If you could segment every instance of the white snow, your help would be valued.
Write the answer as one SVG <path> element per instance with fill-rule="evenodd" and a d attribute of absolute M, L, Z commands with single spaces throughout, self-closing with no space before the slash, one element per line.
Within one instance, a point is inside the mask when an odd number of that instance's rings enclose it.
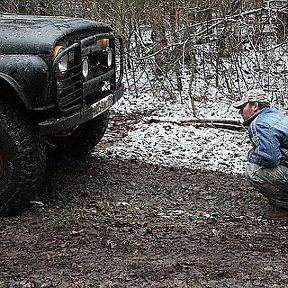
<path fill-rule="evenodd" d="M 149 67 L 141 62 L 135 69 L 136 73 L 124 71 L 126 91 L 124 98 L 112 108 L 112 112 L 128 115 L 143 115 L 137 123 L 129 129 L 128 135 L 120 140 L 112 141 L 110 146 L 105 145 L 99 146 L 95 153 L 106 155 L 110 157 L 119 157 L 127 159 L 136 159 L 150 163 L 171 166 L 176 166 L 227 172 L 228 173 L 244 173 L 246 164 L 246 154 L 250 147 L 247 137 L 246 130 L 242 132 L 216 128 L 197 128 L 191 125 L 186 126 L 175 124 L 175 121 L 194 117 L 193 112 L 201 119 L 227 119 L 242 120 L 237 110 L 232 107 L 232 101 L 248 88 L 269 88 L 273 103 L 280 110 L 284 108 L 283 102 L 287 102 L 287 79 L 283 71 L 287 71 L 284 57 L 287 47 L 273 43 L 267 38 L 265 43 L 267 51 L 261 50 L 257 51 L 252 47 L 247 46 L 239 59 L 240 63 L 235 63 L 221 58 L 222 67 L 228 74 L 224 77 L 217 77 L 216 64 L 210 64 L 213 54 L 211 59 L 206 55 L 213 47 L 199 46 L 196 55 L 198 71 L 195 75 L 191 84 L 191 72 L 184 64 L 181 68 L 183 79 L 183 92 L 175 91 L 175 82 L 168 80 L 175 79 L 171 75 L 159 77 L 149 71 Z M 152 118 L 162 120 L 156 123 L 147 121 Z M 192 101 L 189 97 L 194 100 L 196 111 L 192 109 Z M 171 96 L 175 97 L 174 102 L 168 100 Z M 239 68 L 243 73 L 239 74 Z M 266 71 L 263 67 L 267 67 Z"/>
<path fill-rule="evenodd" d="M 101 147 L 96 153 L 103 153 L 112 157 L 120 157 L 126 159 L 137 159 L 145 162 L 169 166 L 177 166 L 218 171 L 223 171 L 229 173 L 243 173 L 245 169 L 246 151 L 250 148 L 247 142 L 246 131 L 242 132 L 216 128 L 206 128 L 208 127 L 196 128 L 192 125 L 182 126 L 169 122 L 169 120 L 176 120 L 191 118 L 192 113 L 186 100 L 182 105 L 179 101 L 173 103 L 153 97 L 146 93 L 137 98 L 126 95 L 113 109 L 114 112 L 125 114 L 132 114 L 140 113 L 148 115 L 143 117 L 128 133 L 126 137 L 101 150 Z M 223 118 L 236 119 L 240 120 L 237 110 L 234 109 L 228 101 L 220 101 L 215 104 L 215 101 L 205 101 L 205 103 L 197 103 L 198 112 L 201 118 Z M 148 123 L 149 118 L 156 118 L 163 121 L 156 123 Z"/>

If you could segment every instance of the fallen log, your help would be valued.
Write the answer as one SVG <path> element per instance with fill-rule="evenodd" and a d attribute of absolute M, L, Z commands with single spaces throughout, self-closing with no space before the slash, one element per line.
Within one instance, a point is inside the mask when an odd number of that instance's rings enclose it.
<path fill-rule="evenodd" d="M 192 125 L 195 127 L 200 127 L 219 128 L 235 130 L 239 131 L 246 130 L 246 129 L 240 121 L 232 119 L 211 119 L 189 118 L 178 119 L 168 118 L 163 118 L 151 117 L 153 118 L 148 118 L 144 119 L 145 122 L 150 123 L 170 123 L 182 126 Z"/>

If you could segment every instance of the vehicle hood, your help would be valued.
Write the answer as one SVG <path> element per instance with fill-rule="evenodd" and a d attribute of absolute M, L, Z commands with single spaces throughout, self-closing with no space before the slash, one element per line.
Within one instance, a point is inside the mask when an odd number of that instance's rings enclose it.
<path fill-rule="evenodd" d="M 28 54 L 47 53 L 51 53 L 57 41 L 68 34 L 77 34 L 77 32 L 81 31 L 81 33 L 93 29 L 103 28 L 110 31 L 111 27 L 107 24 L 100 22 L 82 19 L 80 18 L 74 18 L 50 16 L 40 16 L 8 14 L 0 14 L 0 54 Z"/>

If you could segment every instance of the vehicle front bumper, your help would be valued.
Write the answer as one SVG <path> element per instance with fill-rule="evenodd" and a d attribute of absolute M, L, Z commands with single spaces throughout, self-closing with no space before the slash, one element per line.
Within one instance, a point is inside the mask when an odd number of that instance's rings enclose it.
<path fill-rule="evenodd" d="M 39 132 L 41 136 L 45 136 L 49 135 L 54 134 L 68 130 L 84 123 L 96 117 L 106 111 L 110 108 L 123 96 L 124 90 L 123 85 L 120 85 L 113 93 L 106 96 L 91 105 L 71 114 L 56 118 L 49 119 L 39 123 Z"/>

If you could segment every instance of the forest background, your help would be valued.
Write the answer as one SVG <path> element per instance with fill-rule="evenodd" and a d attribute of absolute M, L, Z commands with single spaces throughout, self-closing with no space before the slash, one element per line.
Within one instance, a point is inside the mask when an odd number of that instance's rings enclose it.
<path fill-rule="evenodd" d="M 127 78 L 126 88 L 128 93 L 138 97 L 143 85 L 153 96 L 175 101 L 182 101 L 189 100 L 193 116 L 197 116 L 197 104 L 211 96 L 234 100 L 244 91 L 250 88 L 259 87 L 270 92 L 275 103 L 284 106 L 287 93 L 287 80 L 288 72 L 287 63 L 288 5 L 287 1 L 277 0 L 273 1 L 255 0 L 169 0 L 121 0 L 113 1 L 91 0 L 70 0 L 66 1 L 58 0 L 18 0 L 6 1 L 0 0 L 0 6 L 1 12 L 12 12 L 26 14 L 55 15 L 61 15 L 99 20 L 110 23 L 116 31 L 124 37 L 125 41 Z"/>

